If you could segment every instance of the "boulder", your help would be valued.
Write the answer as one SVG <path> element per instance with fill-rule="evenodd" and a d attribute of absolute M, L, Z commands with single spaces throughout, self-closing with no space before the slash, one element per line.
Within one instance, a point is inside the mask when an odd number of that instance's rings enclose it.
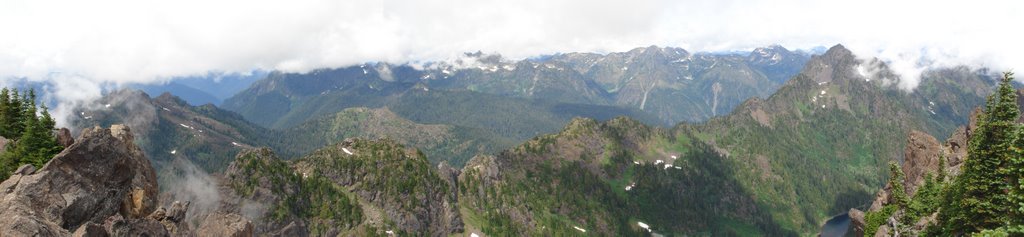
<path fill-rule="evenodd" d="M 252 223 L 247 219 L 237 214 L 231 213 L 217 212 L 207 216 L 201 225 L 197 230 L 196 234 L 199 236 L 210 236 L 233 237 L 248 237 L 254 235 L 254 228 Z"/>
<path fill-rule="evenodd" d="M 103 223 L 112 216 L 124 216 L 129 222 L 120 226 L 125 230 L 134 230 L 134 219 L 146 216 L 155 209 L 157 190 L 156 175 L 149 161 L 134 143 L 130 131 L 127 127 L 114 125 L 111 129 L 94 128 L 85 130 L 79 139 L 37 171 L 32 166 L 22 166 L 12 177 L 0 184 L 0 212 L 6 216 L 0 219 L 0 236 L 70 236 L 72 230 L 82 230 L 83 234 L 94 233 L 95 227 L 80 228 L 89 223 Z M 130 231 L 118 233 L 143 233 Z"/>

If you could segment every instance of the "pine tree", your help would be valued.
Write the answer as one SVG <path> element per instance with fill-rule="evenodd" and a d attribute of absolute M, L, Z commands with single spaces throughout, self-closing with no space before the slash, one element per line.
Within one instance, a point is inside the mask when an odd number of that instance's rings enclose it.
<path fill-rule="evenodd" d="M 978 126 L 970 139 L 967 158 L 963 166 L 962 174 L 954 180 L 938 219 L 944 225 L 946 233 L 970 233 L 985 229 L 992 229 L 1000 226 L 1008 221 L 1009 202 L 1006 191 L 1009 186 L 1006 181 L 1007 168 L 1011 159 L 1016 156 L 1011 149 L 1017 139 L 1018 126 L 1016 123 L 1019 113 L 1015 91 L 1011 84 L 1013 78 L 1011 73 L 1005 73 L 996 93 L 989 97 L 984 112 L 978 120 Z"/>
<path fill-rule="evenodd" d="M 41 106 L 42 112 L 38 116 L 35 102 L 36 96 L 34 90 L 30 90 L 23 95 L 19 96 L 16 89 L 8 99 L 0 98 L 6 107 L 0 111 L 0 118 L 10 120 L 2 126 L 11 129 L 4 132 L 21 132 L 17 134 L 10 134 L 13 141 L 8 144 L 5 152 L 0 155 L 0 178 L 6 179 L 14 169 L 23 164 L 31 164 L 37 167 L 42 166 L 63 149 L 57 141 L 53 133 L 55 122 L 49 114 L 45 106 Z"/>

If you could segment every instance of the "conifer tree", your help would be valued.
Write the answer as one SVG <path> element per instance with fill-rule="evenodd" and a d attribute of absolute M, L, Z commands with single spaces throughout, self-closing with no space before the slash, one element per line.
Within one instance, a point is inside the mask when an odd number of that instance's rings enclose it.
<path fill-rule="evenodd" d="M 4 106 L 0 111 L 0 119 L 7 121 L 0 126 L 4 128 L 5 135 L 10 141 L 7 145 L 4 153 L 0 153 L 0 178 L 6 179 L 14 169 L 21 165 L 31 164 L 39 168 L 64 148 L 57 142 L 54 132 L 55 122 L 44 105 L 40 107 L 42 111 L 38 112 L 35 102 L 36 96 L 34 90 L 30 90 L 19 96 L 17 90 L 9 90 L 13 92 L 6 97 L 0 99 L 0 106 Z M 6 87 L 0 94 L 7 92 Z"/>
<path fill-rule="evenodd" d="M 0 91 L 0 136 L 10 139 L 13 138 L 11 133 L 9 133 L 9 128 L 8 124 L 12 123 L 13 119 L 8 109 L 11 107 L 10 90 L 6 88 L 2 88 Z"/>
<path fill-rule="evenodd" d="M 967 158 L 962 169 L 962 174 L 955 179 L 944 201 L 944 205 L 938 219 L 943 224 L 945 233 L 959 234 L 976 232 L 980 230 L 999 227 L 1008 221 L 1009 202 L 1006 191 L 1008 187 L 1006 175 L 1009 162 L 1016 156 L 1012 149 L 1017 136 L 1018 126 L 1015 122 L 1019 115 L 1015 90 L 1012 86 L 1012 73 L 1006 73 L 1002 79 L 997 92 L 989 97 L 984 112 L 978 120 L 978 125 L 970 139 Z"/>
<path fill-rule="evenodd" d="M 890 193 L 890 198 L 891 202 L 901 209 L 906 208 L 910 201 L 905 188 L 903 184 L 904 180 L 904 174 L 899 166 L 894 162 L 889 162 L 890 170 L 890 174 L 889 185 L 891 188 Z"/>

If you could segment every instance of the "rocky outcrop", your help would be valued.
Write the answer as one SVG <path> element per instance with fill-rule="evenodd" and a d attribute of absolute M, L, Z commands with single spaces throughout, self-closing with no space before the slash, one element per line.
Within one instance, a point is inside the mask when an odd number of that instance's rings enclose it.
<path fill-rule="evenodd" d="M 32 172 L 30 167 L 23 167 L 9 179 L 0 185 L 3 197 L 0 201 L 0 211 L 8 216 L 0 221 L 0 228 L 8 235 L 30 235 L 38 233 L 65 234 L 88 222 L 101 223 L 109 216 L 120 215 L 131 218 L 142 217 L 155 209 L 157 189 L 156 177 L 153 169 L 138 147 L 133 144 L 131 135 L 125 126 L 109 129 L 94 128 L 84 131 L 79 143 L 74 144 L 56 156 L 39 170 Z M 35 225 L 35 230 L 15 229 Z"/>
<path fill-rule="evenodd" d="M 923 185 L 929 173 L 933 176 L 937 174 L 940 169 L 940 160 L 943 156 L 943 149 L 937 139 L 930 135 L 920 131 L 914 130 L 910 132 L 906 148 L 904 154 L 904 162 L 902 166 L 902 171 L 906 178 L 903 180 L 906 193 L 911 197 L 921 185 Z"/>
<path fill-rule="evenodd" d="M 192 236 L 191 232 L 183 224 L 183 218 L 189 203 L 176 203 L 166 210 L 156 208 L 158 190 L 155 172 L 149 161 L 134 143 L 130 129 L 121 125 L 114 125 L 110 129 L 96 128 L 84 130 L 76 142 L 67 143 L 68 147 L 39 169 L 29 165 L 20 166 L 11 177 L 0 184 L 0 211 L 4 216 L 0 221 L 0 236 Z"/>
<path fill-rule="evenodd" d="M 65 128 L 60 128 L 55 134 L 58 142 L 62 147 L 67 148 L 71 146 L 74 142 L 74 138 L 73 138 L 69 129 Z"/>
<path fill-rule="evenodd" d="M 848 211 L 848 215 L 851 221 L 851 224 L 854 236 L 863 236 L 865 231 L 866 222 L 865 221 L 865 214 L 864 212 L 854 208 L 852 208 Z"/>
<path fill-rule="evenodd" d="M 249 220 L 242 216 L 237 214 L 231 213 L 217 212 L 207 216 L 195 233 L 199 236 L 209 236 L 232 237 L 237 237 L 254 236 L 254 229 L 253 225 Z M 297 236 L 295 235 L 284 235 L 287 236 Z"/>

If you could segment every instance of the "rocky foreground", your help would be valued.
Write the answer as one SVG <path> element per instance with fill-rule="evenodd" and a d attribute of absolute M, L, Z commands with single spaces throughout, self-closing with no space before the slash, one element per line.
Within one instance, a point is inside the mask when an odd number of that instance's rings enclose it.
<path fill-rule="evenodd" d="M 158 185 L 154 169 L 139 147 L 133 143 L 133 136 L 128 127 L 115 125 L 108 129 L 98 127 L 86 130 L 60 153 L 40 169 L 27 164 L 21 167 L 7 180 L 0 183 L 0 212 L 4 217 L 0 219 L 0 236 L 232 236 L 253 236 L 253 228 L 251 222 L 237 215 L 223 214 L 209 214 L 196 230 L 192 230 L 184 220 L 189 207 L 189 202 L 175 202 L 166 208 L 158 206 Z"/>

